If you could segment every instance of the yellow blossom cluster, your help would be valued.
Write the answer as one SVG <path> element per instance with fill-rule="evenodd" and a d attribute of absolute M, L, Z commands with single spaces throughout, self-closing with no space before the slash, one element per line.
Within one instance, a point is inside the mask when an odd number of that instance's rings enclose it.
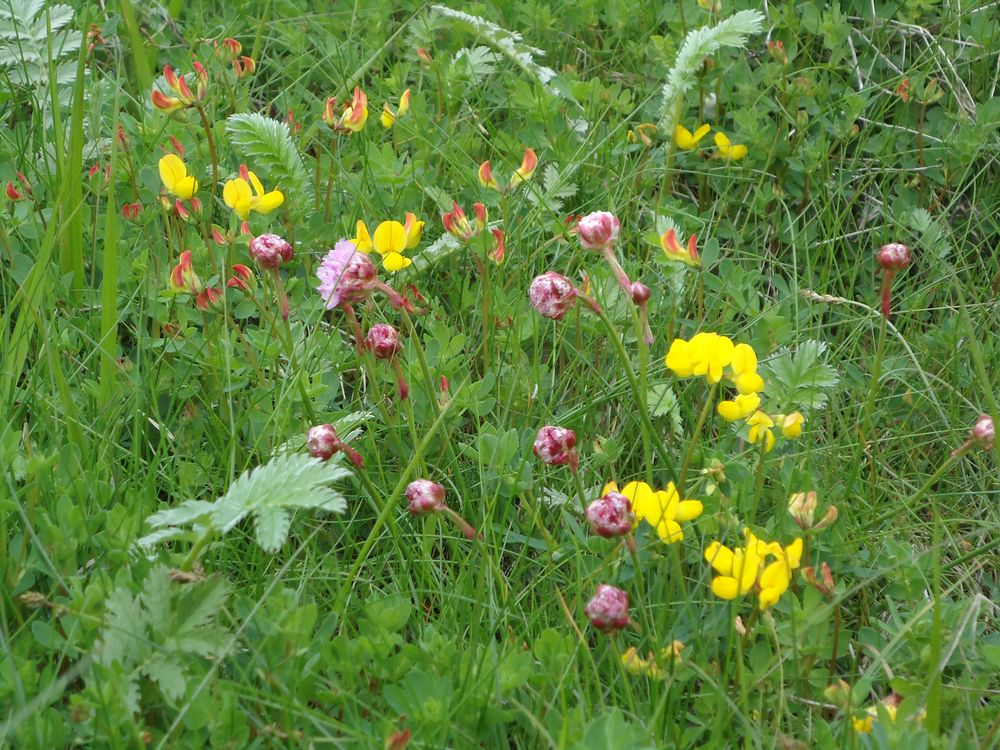
<path fill-rule="evenodd" d="M 627 649 L 621 656 L 623 667 L 630 673 L 636 675 L 643 675 L 657 680 L 666 678 L 676 667 L 680 666 L 682 660 L 681 653 L 685 646 L 683 642 L 674 639 L 669 647 L 662 648 L 658 656 L 649 651 L 646 658 L 641 657 L 634 646 Z"/>
<path fill-rule="evenodd" d="M 665 360 L 667 367 L 680 377 L 704 376 L 709 383 L 715 384 L 725 379 L 735 387 L 737 392 L 732 398 L 720 401 L 717 407 L 718 415 L 730 422 L 745 421 L 749 429 L 747 437 L 751 443 L 763 442 L 766 451 L 771 451 L 775 441 L 773 429 L 777 427 L 786 438 L 795 438 L 801 434 L 804 418 L 801 413 L 770 415 L 759 409 L 761 402 L 760 394 L 765 388 L 765 383 L 758 371 L 758 358 L 753 348 L 745 343 L 735 343 L 729 338 L 713 332 L 701 332 L 688 340 L 674 339 Z"/>
<path fill-rule="evenodd" d="M 803 544 L 802 538 L 797 538 L 790 545 L 782 546 L 778 541 L 767 542 L 756 537 L 747 527 L 744 531 L 745 546 L 731 549 L 714 540 L 705 550 L 705 558 L 718 574 L 712 581 L 711 587 L 714 593 L 721 598 L 731 600 L 752 591 L 757 593 L 760 610 L 764 610 L 775 604 L 790 585 L 793 571 L 800 566 Z"/>
<path fill-rule="evenodd" d="M 619 490 L 614 481 L 604 487 L 602 495 L 617 491 L 629 499 L 636 519 L 647 523 L 655 530 L 662 541 L 669 544 L 683 540 L 684 536 L 680 522 L 692 521 L 703 513 L 703 505 L 699 500 L 681 499 L 675 485 L 671 482 L 662 490 L 655 490 L 645 482 L 631 481 Z"/>

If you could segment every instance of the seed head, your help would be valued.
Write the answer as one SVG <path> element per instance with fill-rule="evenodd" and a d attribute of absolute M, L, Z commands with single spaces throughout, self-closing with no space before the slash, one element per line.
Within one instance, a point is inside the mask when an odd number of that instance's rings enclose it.
<path fill-rule="evenodd" d="M 534 454 L 544 463 L 551 465 L 560 465 L 569 464 L 574 471 L 578 468 L 579 461 L 576 449 L 576 437 L 574 431 L 558 426 L 544 426 L 538 432 L 533 447 Z"/>
<path fill-rule="evenodd" d="M 634 522 L 634 517 L 632 513 L 631 503 L 627 497 L 617 492 L 610 492 L 593 502 L 586 508 L 586 518 L 593 532 L 603 537 L 608 538 L 623 536 L 632 530 Z"/>
<path fill-rule="evenodd" d="M 576 301 L 577 291 L 570 279 L 553 271 L 548 271 L 534 278 L 529 287 L 529 299 L 534 308 L 544 317 L 554 320 L 561 320 L 574 305 Z"/>
<path fill-rule="evenodd" d="M 624 628 L 629 624 L 630 620 L 628 612 L 628 596 L 626 592 L 611 585 L 601 584 L 597 589 L 595 594 L 585 607 L 585 613 L 592 625 L 601 632 L 610 632 Z"/>

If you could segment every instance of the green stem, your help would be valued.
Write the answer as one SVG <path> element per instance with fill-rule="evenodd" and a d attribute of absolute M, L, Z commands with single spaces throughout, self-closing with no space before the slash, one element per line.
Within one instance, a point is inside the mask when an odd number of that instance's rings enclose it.
<path fill-rule="evenodd" d="M 639 383 L 633 371 L 631 362 L 618 333 L 602 308 L 599 312 L 595 311 L 608 333 L 624 369 L 632 391 L 636 408 L 639 413 L 644 429 L 648 431 L 653 446 L 661 463 L 670 476 L 671 480 L 676 481 L 676 475 L 672 461 L 661 441 L 656 438 L 656 432 L 649 415 L 644 393 L 641 392 Z"/>
<path fill-rule="evenodd" d="M 715 401 L 715 397 L 718 387 L 718 383 L 713 383 L 710 388 L 704 404 L 699 414 L 698 420 L 693 434 L 684 458 L 677 487 L 679 493 L 683 499 L 685 489 L 685 484 L 691 461 L 693 457 L 695 447 L 699 440 L 709 412 Z"/>

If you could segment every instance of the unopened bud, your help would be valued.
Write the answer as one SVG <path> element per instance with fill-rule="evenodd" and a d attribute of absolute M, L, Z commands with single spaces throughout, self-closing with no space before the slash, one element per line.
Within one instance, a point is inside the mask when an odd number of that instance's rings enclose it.
<path fill-rule="evenodd" d="M 369 330 L 365 341 L 366 345 L 372 352 L 376 359 L 383 360 L 391 360 L 399 353 L 401 346 L 397 330 L 389 324 L 376 324 Z"/>
<path fill-rule="evenodd" d="M 595 594 L 585 607 L 584 611 L 592 626 L 602 632 L 611 632 L 627 627 L 630 622 L 628 611 L 629 602 L 627 592 L 610 585 L 600 584 L 597 589 Z"/>
<path fill-rule="evenodd" d="M 635 305 L 643 305 L 647 303 L 651 295 L 650 289 L 645 285 L 640 282 L 633 282 L 630 287 L 632 300 Z"/>
<path fill-rule="evenodd" d="M 440 511 L 445 508 L 445 489 L 441 485 L 426 479 L 419 479 L 410 483 L 407 487 L 405 493 L 408 503 L 408 511 L 415 516 L 426 515 L 430 513 Z"/>
<path fill-rule="evenodd" d="M 605 211 L 598 211 L 589 214 L 580 219 L 577 225 L 577 231 L 582 247 L 589 250 L 603 250 L 614 245 L 620 234 L 620 222 L 612 213 Z"/>
<path fill-rule="evenodd" d="M 294 254 L 291 244 L 276 234 L 263 234 L 250 241 L 249 246 L 250 255 L 264 268 L 275 269 L 283 263 L 291 260 Z"/>
<path fill-rule="evenodd" d="M 982 414 L 977 419 L 970 433 L 970 439 L 976 447 L 989 451 L 993 449 L 995 444 L 995 427 L 992 417 L 988 414 Z"/>
<path fill-rule="evenodd" d="M 815 512 L 817 505 L 817 493 L 813 491 L 802 493 L 802 492 L 791 495 L 788 506 L 788 510 L 799 527 L 804 530 L 810 529 L 812 526 Z"/>
<path fill-rule="evenodd" d="M 879 266 L 884 270 L 894 273 L 907 268 L 911 263 L 911 256 L 910 249 L 906 245 L 899 243 L 889 243 L 880 248 L 876 256 Z"/>

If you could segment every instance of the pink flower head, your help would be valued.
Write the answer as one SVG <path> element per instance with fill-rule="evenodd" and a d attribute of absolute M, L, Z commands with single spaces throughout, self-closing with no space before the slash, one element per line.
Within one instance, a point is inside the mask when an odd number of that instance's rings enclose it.
<path fill-rule="evenodd" d="M 529 287 L 529 298 L 533 307 L 544 317 L 554 320 L 561 320 L 574 305 L 576 301 L 577 291 L 570 279 L 556 272 L 548 271 L 534 278 Z"/>
<path fill-rule="evenodd" d="M 250 255 L 264 268 L 273 269 L 277 268 L 281 263 L 290 261 L 293 256 L 293 249 L 290 243 L 279 236 L 274 234 L 263 234 L 252 239 L 249 244 Z"/>
<path fill-rule="evenodd" d="M 359 252 L 351 240 L 341 239 L 323 260 L 317 272 L 320 283 L 317 289 L 326 303 L 327 309 L 333 309 L 343 304 L 350 304 L 364 299 L 370 295 L 377 282 L 377 269 L 366 254 Z"/>
<path fill-rule="evenodd" d="M 877 261 L 880 267 L 884 270 L 893 273 L 897 272 L 906 268 L 910 265 L 912 260 L 910 250 L 906 245 L 899 243 L 890 243 L 881 247 L 876 255 Z"/>
<path fill-rule="evenodd" d="M 625 628 L 630 622 L 628 611 L 628 596 L 626 592 L 611 585 L 601 584 L 597 589 L 595 594 L 586 606 L 584 611 L 590 622 L 595 628 L 602 632 L 609 632 Z"/>
<path fill-rule="evenodd" d="M 424 515 L 443 510 L 446 506 L 444 501 L 445 495 L 445 489 L 441 485 L 426 479 L 419 479 L 410 483 L 407 487 L 405 493 L 408 503 L 408 511 L 415 516 Z"/>
<path fill-rule="evenodd" d="M 534 454 L 544 463 L 551 465 L 563 465 L 568 464 L 575 471 L 580 463 L 576 450 L 576 437 L 573 431 L 562 427 L 549 425 L 542 427 L 538 432 L 533 447 Z"/>
<path fill-rule="evenodd" d="M 365 342 L 376 358 L 382 360 L 391 360 L 399 353 L 401 346 L 397 330 L 389 324 L 375 324 L 368 332 Z"/>
<path fill-rule="evenodd" d="M 581 244 L 587 250 L 603 250 L 611 248 L 618 239 L 620 228 L 620 222 L 612 213 L 604 211 L 589 213 L 578 221 L 577 229 Z"/>
<path fill-rule="evenodd" d="M 993 450 L 995 443 L 995 426 L 992 417 L 987 414 L 982 414 L 977 419 L 970 433 L 970 438 L 974 444 L 984 450 Z"/>
<path fill-rule="evenodd" d="M 611 492 L 590 503 L 586 510 L 586 518 L 593 532 L 603 537 L 608 538 L 623 536 L 632 530 L 634 523 L 634 517 L 632 513 L 631 503 L 627 497 L 617 492 Z"/>
<path fill-rule="evenodd" d="M 311 427 L 307 432 L 306 448 L 310 455 L 325 461 L 329 459 L 337 452 L 344 452 L 355 465 L 360 467 L 363 463 L 360 454 L 341 440 L 331 424 L 322 424 Z"/>

